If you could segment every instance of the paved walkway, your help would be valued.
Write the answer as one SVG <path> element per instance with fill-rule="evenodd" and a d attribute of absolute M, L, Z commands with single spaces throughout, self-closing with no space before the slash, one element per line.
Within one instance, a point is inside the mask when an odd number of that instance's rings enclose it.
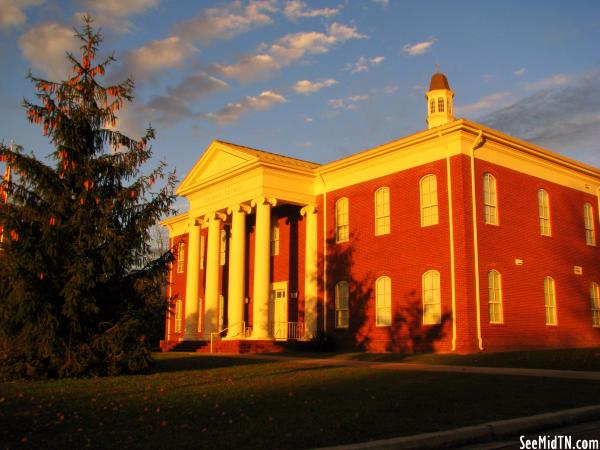
<path fill-rule="evenodd" d="M 263 354 L 242 354 L 237 356 L 242 358 L 255 359 L 287 361 L 291 361 L 303 364 L 312 365 L 358 366 L 389 370 L 406 371 L 438 372 L 455 373 L 465 373 L 491 375 L 526 376 L 556 378 L 588 380 L 593 380 L 600 381 L 600 372 L 590 371 L 580 371 L 545 369 L 512 368 L 492 367 L 422 364 L 394 362 L 363 361 L 359 360 L 344 360 L 333 358 L 320 358 L 298 357 L 285 355 Z"/>

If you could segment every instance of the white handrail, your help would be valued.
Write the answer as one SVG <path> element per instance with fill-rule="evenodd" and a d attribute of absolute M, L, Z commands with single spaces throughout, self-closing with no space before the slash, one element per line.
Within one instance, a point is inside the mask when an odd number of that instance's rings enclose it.
<path fill-rule="evenodd" d="M 239 333 L 234 336 L 231 337 L 239 336 L 238 335 L 242 334 L 243 337 L 245 334 L 246 327 L 245 326 L 245 321 L 241 321 L 241 322 L 236 323 L 229 326 L 220 330 L 215 332 L 211 332 L 210 337 L 210 352 L 213 353 L 213 341 L 214 335 L 216 335 L 220 337 L 222 333 L 236 326 L 241 325 L 242 332 L 237 332 Z"/>

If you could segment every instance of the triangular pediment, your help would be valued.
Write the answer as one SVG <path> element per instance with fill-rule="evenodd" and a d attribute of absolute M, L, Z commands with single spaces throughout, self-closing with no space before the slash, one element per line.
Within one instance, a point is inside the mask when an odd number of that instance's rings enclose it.
<path fill-rule="evenodd" d="M 253 164 L 259 159 L 256 156 L 245 152 L 219 141 L 213 141 L 178 187 L 177 193 L 181 195 L 186 195 L 192 187 L 200 185 L 212 179 L 226 175 Z"/>

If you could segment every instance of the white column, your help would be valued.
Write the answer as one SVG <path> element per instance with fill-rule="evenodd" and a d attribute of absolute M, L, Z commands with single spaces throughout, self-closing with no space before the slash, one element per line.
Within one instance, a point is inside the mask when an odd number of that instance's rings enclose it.
<path fill-rule="evenodd" d="M 220 292 L 219 285 L 220 234 L 221 230 L 221 222 L 226 218 L 222 213 L 212 213 L 206 215 L 205 220 L 208 220 L 208 235 L 206 265 L 204 328 L 204 339 L 209 340 L 212 332 L 218 331 L 219 297 Z"/>
<path fill-rule="evenodd" d="M 187 249 L 188 255 L 186 275 L 185 317 L 185 329 L 184 340 L 198 340 L 198 315 L 199 293 L 199 267 L 200 253 L 199 249 L 200 233 L 200 226 L 195 218 L 190 223 Z"/>
<path fill-rule="evenodd" d="M 253 324 L 252 339 L 272 339 L 269 305 L 270 301 L 270 247 L 271 207 L 276 205 L 276 199 L 261 197 L 252 201 L 252 206 L 256 208 L 255 245 L 254 268 L 253 311 Z"/>
<path fill-rule="evenodd" d="M 228 214 L 231 214 L 232 220 L 229 261 L 228 300 L 227 298 L 228 310 L 228 329 L 227 337 L 231 339 L 240 339 L 244 338 L 244 323 L 245 279 L 245 257 L 246 235 L 246 214 L 252 210 L 246 205 L 236 205 L 228 209 Z"/>
<path fill-rule="evenodd" d="M 304 308 L 305 339 L 310 339 L 316 336 L 317 332 L 317 310 L 318 282 L 317 237 L 317 209 L 315 205 L 308 205 L 301 209 L 301 215 L 306 216 L 305 253 L 305 264 L 304 297 L 305 301 Z"/>

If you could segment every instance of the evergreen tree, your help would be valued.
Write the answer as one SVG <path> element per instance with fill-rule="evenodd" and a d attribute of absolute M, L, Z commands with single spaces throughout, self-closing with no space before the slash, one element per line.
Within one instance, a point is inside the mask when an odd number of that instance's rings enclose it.
<path fill-rule="evenodd" d="M 151 327 L 163 320 L 166 304 L 162 291 L 166 270 L 171 258 L 170 252 L 151 259 L 149 249 L 149 231 L 158 219 L 171 211 L 175 178 L 173 173 L 167 173 L 163 161 L 147 175 L 141 174 L 141 167 L 152 155 L 149 143 L 155 136 L 151 128 L 137 141 L 117 131 L 116 112 L 128 101 L 132 100 L 133 82 L 129 79 L 119 84 L 105 87 L 98 82 L 114 58 L 110 57 L 99 63 L 94 62 L 102 36 L 91 27 L 91 19 L 86 17 L 82 29 L 75 34 L 82 42 L 80 59 L 67 53 L 73 68 L 71 77 L 67 81 L 53 82 L 28 75 L 35 87 L 38 104 L 24 100 L 23 104 L 30 122 L 41 125 L 55 150 L 48 156 L 49 165 L 18 148 L 0 147 L 0 159 L 13 170 L 14 178 L 1 184 L 9 201 L 0 203 L 0 225 L 4 226 L 0 250 L 0 377 L 56 377 L 134 373 L 146 369 L 152 362 L 147 335 Z M 155 182 L 162 182 L 163 188 L 157 188 Z"/>

